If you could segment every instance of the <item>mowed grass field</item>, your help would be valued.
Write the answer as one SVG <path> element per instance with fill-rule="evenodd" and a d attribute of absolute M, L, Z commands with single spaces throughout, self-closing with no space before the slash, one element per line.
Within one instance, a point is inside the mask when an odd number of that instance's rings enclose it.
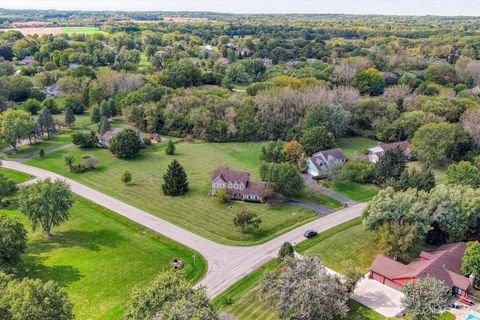
<path fill-rule="evenodd" d="M 107 34 L 98 28 L 94 27 L 64 27 L 63 30 L 63 32 L 70 36 L 71 35 L 75 33 L 78 34 L 95 34 L 100 33 Z"/>
<path fill-rule="evenodd" d="M 363 202 L 369 201 L 372 198 L 378 193 L 379 188 L 372 184 L 362 184 L 347 180 L 343 180 L 339 181 L 326 181 L 325 183 L 328 188 L 349 198 L 356 201 Z"/>
<path fill-rule="evenodd" d="M 25 182 L 33 178 L 33 177 L 28 174 L 12 170 L 6 168 L 0 167 L 0 173 L 4 175 L 7 179 L 12 181 L 17 184 L 20 183 Z"/>
<path fill-rule="evenodd" d="M 338 147 L 342 149 L 347 159 L 351 160 L 357 157 L 362 157 L 366 155 L 367 149 L 376 146 L 378 143 L 378 141 L 366 138 L 360 137 L 351 137 L 347 138 L 341 138 L 337 140 Z"/>
<path fill-rule="evenodd" d="M 134 287 L 147 284 L 160 272 L 169 268 L 173 258 L 181 258 L 185 263 L 185 273 L 192 283 L 198 281 L 205 273 L 207 264 L 199 254 L 136 224 L 106 209 L 79 197 L 75 197 L 75 201 L 69 221 L 53 229 L 54 237 L 48 241 L 40 231 L 33 233 L 29 232 L 28 250 L 23 256 L 19 271 L 20 275 L 41 279 L 45 281 L 52 280 L 56 282 L 67 291 L 71 300 L 74 304 L 75 319 L 120 319 Z M 0 210 L 0 212 L 12 216 L 19 217 L 29 231 L 30 229 L 30 224 L 23 215 L 14 209 Z"/>
<path fill-rule="evenodd" d="M 379 252 L 376 234 L 374 232 L 366 230 L 362 223 L 361 218 L 357 218 L 321 233 L 317 236 L 306 240 L 296 246 L 296 250 L 303 255 L 316 256 L 320 258 L 326 267 L 345 274 L 347 266 L 345 264 L 348 260 L 355 266 L 366 273 L 375 257 Z"/>
<path fill-rule="evenodd" d="M 166 156 L 163 144 L 155 144 L 141 151 L 134 160 L 118 160 L 107 150 L 99 149 L 81 150 L 75 147 L 55 152 L 42 159 L 32 159 L 25 163 L 47 169 L 66 176 L 172 222 L 189 230 L 218 242 L 233 245 L 250 245 L 264 242 L 298 226 L 318 218 L 313 211 L 292 206 L 244 203 L 235 203 L 229 208 L 208 195 L 211 189 L 211 175 L 214 169 L 220 166 L 227 166 L 233 169 L 249 171 L 253 180 L 260 180 L 258 170 L 261 164 L 259 159 L 262 143 L 188 143 L 184 142 L 176 144 L 176 156 Z M 173 159 L 177 159 L 184 167 L 189 179 L 190 190 L 185 196 L 177 197 L 164 196 L 161 190 L 161 186 L 166 169 Z M 259 215 L 262 220 L 260 230 L 243 233 L 233 225 L 233 219 L 243 205 Z M 84 155 L 92 155 L 101 161 L 96 170 L 81 174 L 70 173 L 64 163 L 64 155 L 73 155 L 79 162 Z M 133 174 L 133 182 L 129 185 L 124 185 L 119 178 L 127 170 Z"/>

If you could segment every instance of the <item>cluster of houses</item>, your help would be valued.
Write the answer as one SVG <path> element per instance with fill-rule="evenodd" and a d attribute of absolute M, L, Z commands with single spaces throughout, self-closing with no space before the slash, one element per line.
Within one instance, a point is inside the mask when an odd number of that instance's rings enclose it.
<path fill-rule="evenodd" d="M 216 195 L 219 190 L 227 190 L 232 199 L 245 201 L 260 202 L 264 201 L 266 183 L 262 182 L 254 182 L 250 180 L 250 174 L 247 172 L 232 170 L 228 168 L 218 168 L 213 172 L 211 184 L 212 190 L 210 195 Z M 321 177 L 332 170 L 333 167 L 337 167 L 346 162 L 347 160 L 343 151 L 339 148 L 334 148 L 317 152 L 307 159 L 307 173 L 313 177 Z M 388 149 L 400 148 L 408 159 L 412 158 L 408 141 L 402 141 L 393 143 L 380 143 L 375 147 L 368 149 L 368 160 L 373 163 L 377 163 L 379 159 Z M 117 132 L 106 132 L 100 139 L 101 144 L 108 146 L 108 142 Z"/>
<path fill-rule="evenodd" d="M 339 147 L 334 149 L 324 150 L 316 153 L 307 159 L 307 172 L 313 177 L 321 177 L 327 173 L 333 168 L 346 162 L 346 158 L 343 152 Z M 409 143 L 408 141 L 399 141 L 401 142 L 385 143 L 380 142 L 377 146 L 368 149 L 368 161 L 372 163 L 377 163 L 387 150 L 398 148 L 403 151 L 408 160 L 411 160 L 412 156 Z"/>

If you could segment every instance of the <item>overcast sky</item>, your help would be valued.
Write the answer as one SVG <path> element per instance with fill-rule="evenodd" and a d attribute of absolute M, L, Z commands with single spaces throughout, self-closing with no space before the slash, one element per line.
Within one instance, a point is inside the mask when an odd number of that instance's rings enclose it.
<path fill-rule="evenodd" d="M 140 11 L 158 10 L 163 11 L 207 11 L 237 13 L 332 13 L 365 14 L 414 15 L 471 15 L 480 16 L 480 0 L 0 0 L 0 8 L 30 9 L 87 10 L 117 10 Z"/>

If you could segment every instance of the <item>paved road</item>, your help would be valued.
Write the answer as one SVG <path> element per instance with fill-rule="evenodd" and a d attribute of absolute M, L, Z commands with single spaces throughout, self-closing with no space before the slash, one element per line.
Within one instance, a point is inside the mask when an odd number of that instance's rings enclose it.
<path fill-rule="evenodd" d="M 45 150 L 45 154 L 49 154 L 57 151 L 72 147 L 75 145 L 73 144 L 68 144 Z M 15 159 L 14 161 L 20 162 L 24 162 L 31 159 L 38 157 L 38 154 L 36 153 L 32 153 L 34 154 L 27 155 L 27 156 Z"/>
<path fill-rule="evenodd" d="M 252 272 L 276 256 L 281 245 L 287 241 L 295 244 L 304 240 L 303 233 L 310 228 L 321 232 L 359 216 L 366 205 L 360 204 L 343 209 L 309 223 L 276 238 L 264 244 L 250 247 L 236 247 L 219 244 L 181 228 L 169 222 L 81 184 L 75 181 L 46 170 L 27 165 L 14 161 L 2 161 L 2 165 L 7 168 L 24 172 L 41 179 L 50 178 L 63 180 L 70 185 L 73 192 L 108 209 L 195 250 L 204 256 L 208 263 L 208 272 L 199 284 L 206 286 L 207 294 L 211 297 L 218 295 L 244 276 Z"/>
<path fill-rule="evenodd" d="M 358 203 L 358 202 L 348 198 L 341 194 L 337 193 L 332 190 L 321 185 L 309 175 L 307 174 L 302 174 L 302 177 L 305 185 L 310 188 L 326 195 L 339 201 L 343 204 L 347 203 L 349 205 L 354 205 Z"/>

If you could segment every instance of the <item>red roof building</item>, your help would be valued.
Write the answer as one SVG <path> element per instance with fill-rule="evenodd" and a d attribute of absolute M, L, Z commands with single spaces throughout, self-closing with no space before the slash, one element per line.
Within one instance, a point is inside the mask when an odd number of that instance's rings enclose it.
<path fill-rule="evenodd" d="M 369 278 L 376 280 L 392 288 L 400 291 L 403 285 L 409 282 L 422 278 L 430 276 L 434 277 L 444 282 L 449 287 L 454 291 L 452 292 L 466 298 L 468 290 L 472 287 L 474 279 L 462 275 L 461 270 L 462 259 L 466 248 L 466 244 L 462 242 L 458 243 L 448 244 L 440 246 L 437 250 L 430 252 L 422 251 L 417 259 L 407 264 L 402 263 L 384 255 L 378 255 L 374 261 L 370 269 Z"/>

